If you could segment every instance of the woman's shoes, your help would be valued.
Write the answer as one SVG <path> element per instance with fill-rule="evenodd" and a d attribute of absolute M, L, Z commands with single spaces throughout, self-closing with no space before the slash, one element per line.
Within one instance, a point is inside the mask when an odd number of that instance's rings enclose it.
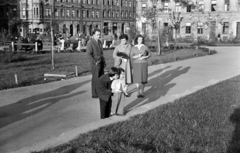
<path fill-rule="evenodd" d="M 144 98 L 144 95 L 140 94 L 136 96 L 139 98 Z"/>
<path fill-rule="evenodd" d="M 125 97 L 129 97 L 131 96 L 127 93 L 124 93 Z"/>

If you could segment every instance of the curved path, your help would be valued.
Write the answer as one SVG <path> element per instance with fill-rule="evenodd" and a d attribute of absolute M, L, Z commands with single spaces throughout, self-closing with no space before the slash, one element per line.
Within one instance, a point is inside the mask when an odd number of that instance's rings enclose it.
<path fill-rule="evenodd" d="M 92 99 L 90 92 L 90 80 L 91 76 L 87 76 L 61 81 L 21 88 L 0 91 L 0 152 L 5 153 L 9 152 L 24 153 L 31 151 L 38 150 L 65 142 L 75 137 L 79 134 L 108 124 L 127 119 L 133 115 L 141 113 L 165 103 L 171 102 L 176 99 L 221 81 L 235 76 L 240 74 L 240 47 L 216 47 L 218 54 L 165 64 L 155 65 L 149 67 L 149 81 L 146 87 L 146 95 L 144 99 L 138 99 L 133 85 L 130 85 L 131 97 L 127 98 L 126 105 L 127 115 L 123 117 L 114 116 L 110 118 L 102 120 L 99 119 L 99 104 L 98 99 Z"/>

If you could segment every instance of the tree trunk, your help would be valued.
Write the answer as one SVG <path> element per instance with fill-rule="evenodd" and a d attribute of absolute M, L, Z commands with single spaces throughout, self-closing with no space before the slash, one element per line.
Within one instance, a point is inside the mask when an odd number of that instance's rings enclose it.
<path fill-rule="evenodd" d="M 158 27 L 158 31 L 157 29 L 158 35 L 157 33 L 158 37 L 158 55 L 161 55 L 162 51 L 161 44 L 161 39 L 160 32 L 161 34 L 160 26 L 160 22 L 159 20 Z"/>
<path fill-rule="evenodd" d="M 177 48 L 177 29 L 174 29 L 175 41 L 174 50 L 178 49 Z"/>

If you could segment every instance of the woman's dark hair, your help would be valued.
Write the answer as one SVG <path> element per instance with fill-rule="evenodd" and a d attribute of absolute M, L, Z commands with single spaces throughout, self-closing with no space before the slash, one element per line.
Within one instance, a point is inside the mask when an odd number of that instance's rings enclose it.
<path fill-rule="evenodd" d="M 100 29 L 94 29 L 92 33 L 93 36 L 97 31 L 101 33 Z"/>
<path fill-rule="evenodd" d="M 120 35 L 119 39 L 122 40 L 120 39 L 124 39 L 128 40 L 128 36 L 126 34 L 122 34 L 123 35 Z"/>
<path fill-rule="evenodd" d="M 144 38 L 142 35 L 137 35 L 135 39 L 134 38 L 134 43 L 135 45 L 138 44 L 138 38 L 142 38 L 143 41 L 142 42 L 143 45 L 145 43 Z"/>
<path fill-rule="evenodd" d="M 116 76 L 114 75 L 119 74 L 119 69 L 115 67 L 111 67 L 108 73 L 108 76 L 111 77 Z"/>
<path fill-rule="evenodd" d="M 119 67 L 118 69 L 119 73 L 120 76 L 121 72 L 125 72 L 123 68 Z"/>

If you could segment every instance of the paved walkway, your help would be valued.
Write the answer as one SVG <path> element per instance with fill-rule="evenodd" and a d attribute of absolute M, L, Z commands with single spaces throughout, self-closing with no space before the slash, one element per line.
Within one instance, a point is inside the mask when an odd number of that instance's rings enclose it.
<path fill-rule="evenodd" d="M 90 80 L 91 76 L 85 76 L 72 79 L 33 86 L 0 91 L 0 152 L 5 153 L 9 152 L 24 153 L 35 150 L 41 150 L 44 148 L 60 144 L 74 138 L 79 134 L 92 130 L 105 125 L 127 119 L 131 116 L 145 112 L 158 106 L 175 100 L 176 99 L 221 81 L 235 76 L 240 74 L 240 47 L 227 47 L 217 48 L 218 54 L 165 64 L 155 65 L 149 67 L 149 81 L 146 87 L 146 97 L 143 99 L 138 99 L 135 90 L 134 85 L 130 85 L 131 97 L 127 98 L 125 109 L 127 110 L 127 115 L 123 117 L 114 116 L 103 120 L 99 120 L 99 103 L 98 99 L 92 99 L 90 91 Z"/>

